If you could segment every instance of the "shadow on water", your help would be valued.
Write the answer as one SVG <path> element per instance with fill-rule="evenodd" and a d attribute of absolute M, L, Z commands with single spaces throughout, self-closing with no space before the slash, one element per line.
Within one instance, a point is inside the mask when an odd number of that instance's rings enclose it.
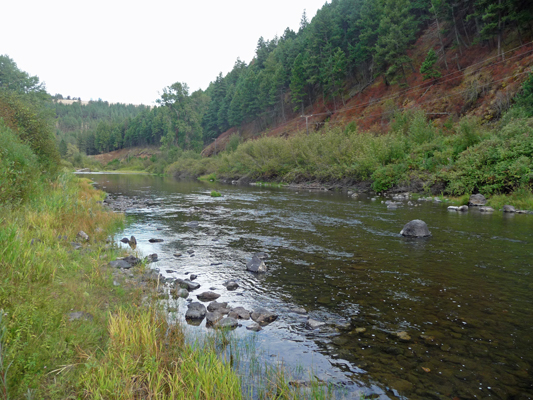
<path fill-rule="evenodd" d="M 528 399 L 533 397 L 533 378 L 531 372 L 533 357 L 533 276 L 533 215 L 482 214 L 475 210 L 464 213 L 448 212 L 445 205 L 420 202 L 390 210 L 381 201 L 355 200 L 339 193 L 296 192 L 285 189 L 225 186 L 198 182 L 177 182 L 171 179 L 140 175 L 90 174 L 91 178 L 113 198 L 122 196 L 142 205 L 126 211 L 131 221 L 122 234 L 137 236 L 138 249 L 145 254 L 159 253 L 157 267 L 168 276 L 184 278 L 187 272 L 196 274 L 203 289 L 212 287 L 223 296 L 218 300 L 250 309 L 260 305 L 277 311 L 281 317 L 258 334 L 258 346 L 268 354 L 281 358 L 286 362 L 312 367 L 320 379 L 334 381 L 378 398 L 441 399 Z M 422 219 L 429 225 L 433 237 L 419 240 L 405 239 L 398 234 L 405 223 L 413 219 Z M 258 251 L 267 252 L 269 273 L 259 277 L 245 271 L 246 261 Z M 306 317 L 290 311 L 294 307 L 304 307 L 311 318 L 327 324 L 314 331 L 305 328 Z M 235 292 L 227 291 L 221 284 L 228 279 L 237 279 L 240 286 Z M 214 188 L 223 194 L 219 199 L 208 195 Z M 150 244 L 148 238 L 164 238 L 164 243 Z M 243 336 L 253 334 L 240 327 Z M 204 321 L 198 329 L 206 329 Z"/>

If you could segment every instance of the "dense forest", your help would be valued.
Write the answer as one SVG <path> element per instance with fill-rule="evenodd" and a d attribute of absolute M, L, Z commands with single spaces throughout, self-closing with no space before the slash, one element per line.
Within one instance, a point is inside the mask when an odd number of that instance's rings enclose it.
<path fill-rule="evenodd" d="M 521 0 L 500 0 L 496 2 L 484 0 L 334 0 L 324 5 L 310 22 L 303 13 L 298 32 L 287 29 L 282 36 L 269 40 L 259 38 L 254 59 L 249 63 L 237 59 L 232 70 L 225 75 L 219 74 L 205 91 L 199 90 L 191 93 L 186 83 L 177 82 L 165 88 L 158 102 L 160 107 L 140 110 L 134 117 L 133 111 L 119 123 L 111 117 L 101 123 L 88 135 L 78 134 L 78 147 L 89 154 L 144 144 L 161 144 L 165 147 L 178 146 L 182 149 L 198 150 L 229 129 L 253 122 L 255 132 L 259 133 L 304 113 L 307 107 L 319 101 L 324 105 L 326 113 L 333 113 L 340 108 L 354 95 L 362 91 L 377 80 L 382 80 L 386 86 L 396 86 L 400 89 L 409 87 L 408 75 L 420 71 L 426 80 L 435 80 L 455 68 L 459 70 L 469 64 L 467 60 L 460 59 L 463 53 L 474 46 L 493 48 L 501 58 L 505 57 L 503 44 L 509 34 L 521 45 L 533 35 L 533 12 L 528 1 Z M 430 49 L 422 65 L 417 65 L 411 56 L 413 44 L 422 31 L 436 25 L 436 46 Z M 75 129 L 74 123 L 68 124 L 65 117 L 60 129 Z"/>

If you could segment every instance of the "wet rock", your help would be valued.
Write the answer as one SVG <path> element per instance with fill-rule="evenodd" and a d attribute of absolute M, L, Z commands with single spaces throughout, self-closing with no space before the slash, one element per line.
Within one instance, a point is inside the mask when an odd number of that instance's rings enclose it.
<path fill-rule="evenodd" d="M 413 220 L 406 224 L 400 233 L 402 235 L 408 237 L 425 237 L 432 236 L 425 222 L 421 220 Z"/>
<path fill-rule="evenodd" d="M 180 253 L 174 253 L 173 255 L 176 257 L 180 257 L 183 255 Z"/>
<path fill-rule="evenodd" d="M 491 207 L 480 207 L 479 210 L 481 212 L 494 212 L 495 210 Z"/>
<path fill-rule="evenodd" d="M 120 240 L 121 242 L 126 244 L 129 243 L 129 239 L 125 237 Z"/>
<path fill-rule="evenodd" d="M 200 284 L 193 282 L 189 280 L 177 279 L 175 283 L 177 285 L 188 290 L 188 291 L 192 291 L 198 289 L 200 286 Z"/>
<path fill-rule="evenodd" d="M 458 213 L 459 212 L 466 212 L 470 209 L 469 208 L 467 205 L 463 205 L 457 208 Z"/>
<path fill-rule="evenodd" d="M 255 255 L 248 261 L 248 262 L 246 266 L 247 270 L 252 272 L 259 273 L 263 273 L 267 271 L 267 268 L 265 264 L 260 258 Z"/>
<path fill-rule="evenodd" d="M 360 334 L 364 333 L 368 330 L 366 328 L 358 327 L 360 328 L 356 328 L 354 331 L 355 333 Z"/>
<path fill-rule="evenodd" d="M 515 207 L 510 205 L 504 205 L 503 208 L 503 212 L 508 213 L 515 213 L 516 211 Z"/>
<path fill-rule="evenodd" d="M 198 302 L 192 302 L 188 305 L 188 309 L 185 316 L 186 319 L 190 319 L 201 320 L 205 317 L 207 312 L 206 308 L 202 303 Z"/>
<path fill-rule="evenodd" d="M 224 264 L 221 262 L 214 262 L 209 265 L 211 266 L 218 266 Z"/>
<path fill-rule="evenodd" d="M 230 310 L 230 309 L 226 308 L 228 307 L 228 303 L 227 302 L 223 302 L 219 303 L 217 301 L 213 301 L 207 306 L 207 310 L 211 312 L 218 312 L 222 314 L 229 314 Z"/>
<path fill-rule="evenodd" d="M 153 238 L 149 239 L 149 242 L 152 243 L 159 243 L 164 241 L 163 239 Z"/>
<path fill-rule="evenodd" d="M 129 244 L 132 245 L 136 245 L 137 243 L 135 236 L 132 235 L 129 240 Z"/>
<path fill-rule="evenodd" d="M 76 237 L 78 240 L 88 242 L 89 240 L 89 236 L 83 231 L 79 231 Z"/>
<path fill-rule="evenodd" d="M 220 297 L 220 294 L 219 294 L 209 291 L 196 295 L 199 300 L 204 302 L 211 301 L 215 300 Z"/>
<path fill-rule="evenodd" d="M 239 286 L 237 282 L 231 281 L 233 282 L 229 282 L 226 286 L 227 290 L 232 291 L 236 290 Z"/>
<path fill-rule="evenodd" d="M 470 197 L 468 205 L 471 206 L 484 206 L 487 202 L 486 198 L 481 194 L 474 194 L 470 196 Z"/>
<path fill-rule="evenodd" d="M 87 321 L 91 321 L 95 318 L 89 313 L 84 312 L 80 311 L 76 311 L 78 312 L 73 312 L 69 314 L 69 320 L 70 322 L 78 320 Z"/>
<path fill-rule="evenodd" d="M 321 327 L 327 325 L 323 322 L 322 322 L 312 319 L 308 319 L 306 323 L 306 327 L 309 329 L 317 329 Z"/>
<path fill-rule="evenodd" d="M 233 329 L 237 328 L 239 324 L 237 320 L 233 318 L 228 317 L 218 321 L 215 325 L 215 327 L 221 329 Z"/>
<path fill-rule="evenodd" d="M 229 313 L 229 317 L 236 319 L 239 319 L 246 320 L 250 319 L 250 311 L 247 310 L 242 307 L 235 307 L 234 309 L 233 307 Z"/>
<path fill-rule="evenodd" d="M 155 253 L 148 255 L 145 259 L 146 262 L 149 263 L 157 262 L 158 260 L 158 255 Z"/>
<path fill-rule="evenodd" d="M 206 315 L 206 324 L 209 325 L 213 325 L 215 324 L 222 319 L 223 319 L 223 315 L 221 313 L 217 312 L 208 312 Z"/>
<path fill-rule="evenodd" d="M 213 291 L 218 289 L 215 287 L 211 287 L 210 286 L 209 290 Z"/>
<path fill-rule="evenodd" d="M 458 209 L 458 207 L 456 206 L 449 206 L 446 208 L 450 211 L 457 211 Z"/>
<path fill-rule="evenodd" d="M 193 250 L 187 250 L 187 253 L 189 254 L 193 254 L 196 252 Z"/>
<path fill-rule="evenodd" d="M 261 327 L 259 324 L 255 323 L 252 324 L 247 326 L 246 329 L 249 330 L 257 332 L 263 329 Z"/>
<path fill-rule="evenodd" d="M 265 309 L 266 308 L 259 307 L 255 309 L 251 315 L 252 320 L 253 320 L 263 326 L 267 325 L 272 322 L 276 320 L 278 317 L 278 315 Z"/>
<path fill-rule="evenodd" d="M 195 274 L 191 274 L 189 277 L 190 280 L 192 281 L 196 279 L 197 279 L 197 275 Z"/>

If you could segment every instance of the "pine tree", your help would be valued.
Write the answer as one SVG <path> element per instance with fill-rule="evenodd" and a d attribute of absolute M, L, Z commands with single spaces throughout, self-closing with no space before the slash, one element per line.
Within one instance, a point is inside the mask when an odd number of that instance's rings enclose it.
<path fill-rule="evenodd" d="M 443 75 L 435 69 L 435 65 L 438 59 L 435 52 L 432 47 L 428 52 L 428 53 L 420 69 L 420 73 L 424 74 L 424 80 L 440 78 Z"/>

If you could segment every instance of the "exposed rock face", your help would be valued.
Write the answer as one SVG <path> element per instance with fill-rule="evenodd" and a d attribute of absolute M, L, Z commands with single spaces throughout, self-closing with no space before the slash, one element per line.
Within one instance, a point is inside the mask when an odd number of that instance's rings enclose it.
<path fill-rule="evenodd" d="M 515 213 L 516 211 L 515 207 L 510 205 L 504 205 L 503 208 L 503 212 L 510 213 Z"/>
<path fill-rule="evenodd" d="M 267 268 L 264 262 L 256 255 L 254 255 L 248 262 L 246 266 L 247 270 L 252 272 L 259 273 L 263 273 L 267 271 Z"/>
<path fill-rule="evenodd" d="M 484 206 L 487 202 L 486 198 L 481 194 L 474 194 L 470 196 L 470 197 L 468 205 L 471 206 Z"/>
<path fill-rule="evenodd" d="M 188 309 L 185 315 L 186 319 L 194 319 L 199 320 L 203 319 L 206 315 L 207 311 L 205 306 L 202 303 L 198 302 L 193 302 L 188 305 Z"/>
<path fill-rule="evenodd" d="M 421 220 L 413 220 L 406 224 L 400 233 L 402 235 L 408 237 L 417 237 L 415 238 L 424 237 L 432 236 L 425 222 Z"/>
<path fill-rule="evenodd" d="M 248 311 L 242 307 L 234 307 L 236 308 L 232 308 L 229 314 L 229 317 L 237 319 L 247 320 L 250 319 L 250 311 Z"/>
<path fill-rule="evenodd" d="M 238 321 L 233 318 L 228 317 L 223 319 L 222 319 L 216 323 L 215 327 L 217 328 L 224 329 L 234 329 L 238 327 Z"/>
<path fill-rule="evenodd" d="M 180 286 L 181 287 L 187 289 L 188 291 L 192 291 L 198 289 L 200 286 L 200 284 L 193 282 L 189 280 L 177 279 L 175 282 L 175 284 Z"/>
<path fill-rule="evenodd" d="M 202 301 L 206 302 L 215 300 L 220 297 L 220 294 L 215 293 L 210 291 L 208 291 L 197 295 L 197 298 Z"/>
<path fill-rule="evenodd" d="M 252 320 L 253 320 L 263 326 L 267 325 L 272 322 L 276 320 L 278 317 L 278 315 L 265 309 L 261 307 L 255 309 L 251 315 Z"/>

